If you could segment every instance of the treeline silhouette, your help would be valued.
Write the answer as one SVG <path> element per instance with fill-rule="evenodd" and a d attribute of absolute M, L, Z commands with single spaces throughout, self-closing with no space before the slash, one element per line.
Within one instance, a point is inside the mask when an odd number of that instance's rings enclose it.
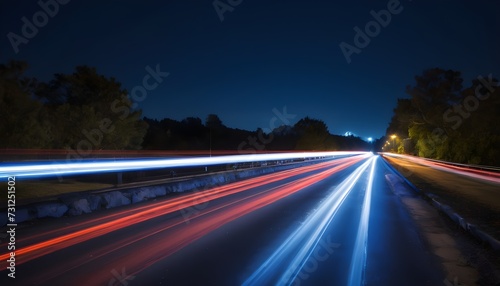
<path fill-rule="evenodd" d="M 345 137 L 331 134 L 323 121 L 307 117 L 300 120 L 292 126 L 282 126 L 265 132 L 261 129 L 250 131 L 226 127 L 216 114 L 209 115 L 203 123 L 199 117 L 189 117 L 179 121 L 167 118 L 159 120 L 142 117 L 142 110 L 136 108 L 128 93 L 116 79 L 106 77 L 97 73 L 96 69 L 88 66 L 78 66 L 72 74 L 55 74 L 53 79 L 48 82 L 41 82 L 35 78 L 29 78 L 24 75 L 28 65 L 24 62 L 12 61 L 0 66 L 0 133 L 2 137 L 0 148 L 53 149 L 69 149 L 75 158 L 88 156 L 95 150 L 136 150 L 141 149 L 160 150 L 242 150 L 246 152 L 270 150 L 370 150 L 372 145 L 355 136 Z"/>
<path fill-rule="evenodd" d="M 265 132 L 260 128 L 254 131 L 250 131 L 226 127 L 216 114 L 209 114 L 204 123 L 197 117 L 189 117 L 180 121 L 169 119 L 160 120 L 144 118 L 149 127 L 144 139 L 144 149 L 188 150 L 233 150 L 244 151 L 244 153 L 269 150 L 371 150 L 371 145 L 358 137 L 352 136 L 348 137 L 330 134 L 326 125 L 323 121 L 306 117 L 300 120 L 292 126 L 288 125 L 283 125 L 271 131 Z"/>

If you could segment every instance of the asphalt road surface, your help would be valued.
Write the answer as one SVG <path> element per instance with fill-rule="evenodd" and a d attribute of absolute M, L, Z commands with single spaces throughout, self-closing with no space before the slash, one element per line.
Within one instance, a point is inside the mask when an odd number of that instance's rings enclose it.
<path fill-rule="evenodd" d="M 445 285 L 442 269 L 435 255 L 431 253 L 419 234 L 416 226 L 397 196 L 393 194 L 385 178 L 391 172 L 379 156 L 367 155 L 332 160 L 313 165 L 261 176 L 210 189 L 82 216 L 40 221 L 19 227 L 16 233 L 16 258 L 15 279 L 9 278 L 6 261 L 9 255 L 5 241 L 0 244 L 1 271 L 0 285 L 362 285 Z"/>

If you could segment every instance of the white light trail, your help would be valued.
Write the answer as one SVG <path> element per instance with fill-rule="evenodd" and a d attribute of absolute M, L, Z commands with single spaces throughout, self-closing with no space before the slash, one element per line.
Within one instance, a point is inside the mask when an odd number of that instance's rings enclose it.
<path fill-rule="evenodd" d="M 126 160 L 112 161 L 106 160 L 98 162 L 86 162 L 74 163 L 70 162 L 64 163 L 53 163 L 21 164 L 21 163 L 5 165 L 0 167 L 0 178 L 5 178 L 9 176 L 25 177 L 92 173 L 130 171 L 137 170 L 182 167 L 203 166 L 227 164 L 266 161 L 295 159 L 321 157 L 344 156 L 366 154 L 366 152 L 292 152 L 290 153 L 256 154 L 248 155 L 233 155 L 210 157 L 178 158 L 174 159 L 156 159 Z"/>
<path fill-rule="evenodd" d="M 371 170 L 362 208 L 362 212 L 359 224 L 358 229 L 356 240 L 352 257 L 351 262 L 349 281 L 348 285 L 363 285 L 364 275 L 366 266 L 367 246 L 369 222 L 373 181 L 375 169 L 375 163 L 378 156 L 371 159 Z"/>
<path fill-rule="evenodd" d="M 268 285 L 273 276 L 275 275 L 281 265 L 288 263 L 287 268 L 276 283 L 276 285 L 291 285 L 297 277 L 308 260 L 331 222 L 342 204 L 360 178 L 361 174 L 365 171 L 374 159 L 370 159 L 359 167 L 335 188 L 330 194 L 306 220 L 297 230 L 293 232 L 269 258 L 242 284 L 245 285 Z M 288 258 L 295 253 L 291 260 Z"/>

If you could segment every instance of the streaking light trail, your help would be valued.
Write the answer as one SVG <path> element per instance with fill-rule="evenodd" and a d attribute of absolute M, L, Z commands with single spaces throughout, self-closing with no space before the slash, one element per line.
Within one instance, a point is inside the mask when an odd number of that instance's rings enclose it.
<path fill-rule="evenodd" d="M 284 241 L 281 245 L 242 285 L 267 285 L 271 284 L 280 285 L 291 285 L 294 281 L 318 244 L 333 218 L 359 179 L 361 175 L 371 164 L 373 165 L 377 157 L 373 157 L 364 163 L 331 192 L 330 194 L 306 220 L 303 224 Z M 287 268 L 280 276 L 279 280 L 273 282 L 273 278 L 283 263 L 287 263 Z"/>
<path fill-rule="evenodd" d="M 138 170 L 167 168 L 178 167 L 187 167 L 216 165 L 265 161 L 298 159 L 303 158 L 325 157 L 340 156 L 349 156 L 363 154 L 367 152 L 292 152 L 290 153 L 279 153 L 263 154 L 241 155 L 235 155 L 208 157 L 197 157 L 169 159 L 159 159 L 125 160 L 113 161 L 107 160 L 96 162 L 64 163 L 12 164 L 0 167 L 0 178 L 5 178 L 9 176 L 24 177 L 42 176 L 91 173 L 108 172 L 114 172 Z"/>
<path fill-rule="evenodd" d="M 438 170 L 456 174 L 470 177 L 482 180 L 484 180 L 500 184 L 500 173 L 491 171 L 482 170 L 467 168 L 465 164 L 461 166 L 459 165 L 447 164 L 445 162 L 441 162 L 413 156 L 399 154 L 389 153 L 383 153 L 384 156 L 400 158 L 408 160 L 419 164 L 425 166 Z"/>
<path fill-rule="evenodd" d="M 123 228 L 142 222 L 195 205 L 201 200 L 206 201 L 212 201 L 223 197 L 241 192 L 298 175 L 324 168 L 329 168 L 326 172 L 327 176 L 335 172 L 362 160 L 365 156 L 357 156 L 355 157 L 350 157 L 299 168 L 266 175 L 234 183 L 204 191 L 190 194 L 164 202 L 157 203 L 129 211 L 125 211 L 97 221 L 91 221 L 82 225 L 83 229 L 75 231 L 71 231 L 40 243 L 18 249 L 16 253 L 24 258 L 19 264 L 53 252 Z M 309 178 L 306 185 L 318 179 L 319 174 Z M 0 255 L 0 260 L 8 259 L 9 253 Z M 323 171 L 320 175 L 326 176 Z M 301 185 L 296 182 L 296 186 Z M 58 232 L 64 232 L 63 229 Z M 22 243 L 22 239 L 18 243 Z"/>
<path fill-rule="evenodd" d="M 187 195 L 167 201 L 159 202 L 132 210 L 125 210 L 110 216 L 57 230 L 49 235 L 43 233 L 37 238 L 29 237 L 20 239 L 16 255 L 23 257 L 19 265 L 38 258 L 114 232 L 198 204 L 200 199 L 211 202 L 210 206 L 193 215 L 188 225 L 183 217 L 177 217 L 167 222 L 156 224 L 144 232 L 136 232 L 126 237 L 121 237 L 111 243 L 92 250 L 92 256 L 78 255 L 63 264 L 59 263 L 55 268 L 46 269 L 41 276 L 36 277 L 36 282 L 41 284 L 69 271 L 80 271 L 83 265 L 89 265 L 104 259 L 111 265 L 126 265 L 128 275 L 135 275 L 154 264 L 211 232 L 232 221 L 302 190 L 338 172 L 366 159 L 369 154 L 328 161 L 321 163 L 266 175 Z M 109 280 L 109 269 L 100 269 L 89 274 L 79 273 L 74 279 L 88 285 L 98 285 Z M 124 248 L 137 250 L 114 257 L 111 262 L 108 257 Z M 5 261 L 9 253 L 0 254 L 0 260 Z M 272 183 L 278 183 L 269 188 L 261 188 Z M 217 200 L 224 197 L 233 197 L 234 199 Z M 32 240 L 39 241 L 42 237 L 42 242 L 28 243 Z M 292 181 L 284 180 L 299 175 Z M 235 194 L 242 195 L 235 198 Z"/>
<path fill-rule="evenodd" d="M 349 285 L 364 285 L 364 276 L 366 264 L 368 233 L 369 222 L 371 202 L 373 184 L 373 180 L 375 171 L 375 163 L 378 156 L 371 159 L 371 168 L 366 191 L 362 208 L 362 212 L 360 220 L 354 249 L 351 261 L 351 267 L 349 279 Z"/>
<path fill-rule="evenodd" d="M 323 160 L 283 171 L 271 173 L 190 193 L 186 193 L 77 218 L 68 218 L 43 225 L 30 225 L 22 228 L 23 234 L 16 238 L 16 272 L 25 274 L 15 278 L 23 285 L 108 285 L 125 284 L 134 279 L 130 284 L 157 285 L 241 285 L 244 281 L 248 285 L 358 285 L 362 284 L 403 285 L 409 280 L 421 285 L 439 285 L 445 275 L 438 264 L 431 263 L 434 254 L 422 250 L 424 245 L 417 242 L 411 218 L 393 208 L 397 203 L 384 176 L 390 168 L 378 161 L 377 157 L 369 154 Z M 7 248 L 8 240 L 0 241 L 0 274 L 6 275 L 10 254 Z M 404 244 L 405 240 L 417 243 Z M 377 227 L 367 226 L 377 222 Z"/>

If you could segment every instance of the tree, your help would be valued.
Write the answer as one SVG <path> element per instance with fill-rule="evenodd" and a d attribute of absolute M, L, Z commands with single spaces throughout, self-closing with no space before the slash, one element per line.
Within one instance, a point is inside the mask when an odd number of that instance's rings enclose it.
<path fill-rule="evenodd" d="M 454 130 L 450 138 L 450 146 L 455 152 L 448 152 L 456 157 L 449 158 L 453 160 L 471 164 L 479 164 L 500 166 L 500 126 L 498 123 L 500 119 L 500 89 L 498 86 L 498 80 L 493 79 L 497 86 L 490 93 L 479 80 L 474 80 L 471 86 L 463 91 L 460 103 L 454 110 L 457 110 L 454 116 L 461 116 L 460 123 Z M 485 98 L 478 94 L 489 94 Z"/>
<path fill-rule="evenodd" d="M 327 125 L 323 121 L 309 118 L 310 117 L 305 117 L 297 122 L 294 126 L 294 130 L 299 136 L 298 143 L 297 141 L 296 149 L 303 150 L 327 150 L 333 148 L 333 139 L 332 141 Z"/>
<path fill-rule="evenodd" d="M 414 147 L 419 156 L 463 163 L 474 164 L 500 165 L 500 127 L 497 123 L 500 119 L 500 90 L 498 86 L 498 80 L 490 78 L 485 86 L 485 80 L 475 79 L 470 87 L 463 88 L 460 73 L 455 71 L 439 69 L 425 70 L 422 76 L 416 76 L 416 86 L 406 88 L 411 99 L 399 99 L 387 131 L 388 138 L 394 133 L 401 135 L 406 128 L 411 142 L 400 140 Z"/>
<path fill-rule="evenodd" d="M 125 89 L 113 77 L 109 78 L 98 74 L 95 68 L 84 66 L 78 66 L 73 74 L 56 74 L 53 80 L 48 83 L 38 83 L 35 89 L 36 96 L 45 103 L 51 115 L 51 119 L 58 132 L 54 134 L 54 148 L 78 148 L 93 149 L 137 149 L 141 148 L 142 141 L 147 129 L 147 125 L 141 118 L 141 110 L 134 109 Z"/>
<path fill-rule="evenodd" d="M 424 71 L 423 75 L 415 77 L 416 85 L 412 87 L 407 87 L 407 92 L 411 97 L 412 105 L 416 112 L 413 115 L 413 124 L 424 124 L 435 127 L 442 127 L 443 123 L 442 114 L 449 106 L 457 103 L 460 98 L 463 81 L 459 72 L 457 71 L 435 68 Z"/>
<path fill-rule="evenodd" d="M 215 114 L 209 114 L 206 119 L 205 124 L 206 127 L 213 129 L 220 129 L 225 127 L 219 117 Z"/>
<path fill-rule="evenodd" d="M 415 117 L 416 109 L 414 108 L 410 99 L 397 99 L 397 104 L 395 109 L 393 109 L 394 114 L 390 121 L 389 126 L 386 131 L 386 134 L 397 134 L 402 137 L 407 138 L 409 134 L 408 133 L 408 128 L 412 123 L 412 121 Z"/>
<path fill-rule="evenodd" d="M 27 68 L 27 63 L 16 61 L 12 61 L 7 64 L 0 65 L 0 134 L 2 134 L 2 140 L 0 140 L 0 147 L 5 148 L 46 148 L 50 147 L 53 129 L 48 119 L 48 115 L 39 101 L 32 97 L 30 89 L 33 80 L 22 76 Z"/>
<path fill-rule="evenodd" d="M 408 86 L 406 92 L 410 95 L 410 99 L 399 99 L 387 131 L 386 135 L 389 139 L 393 134 L 397 134 L 400 144 L 404 142 L 411 147 L 409 151 L 413 152 L 413 145 L 420 156 L 437 158 L 442 157 L 448 136 L 449 130 L 445 128 L 443 120 L 443 113 L 448 109 L 450 105 L 455 104 L 459 99 L 461 94 L 463 81 L 458 71 L 435 68 L 433 69 L 425 70 L 422 75 L 415 77 L 416 83 L 414 86 Z M 397 150 L 404 150 L 404 146 L 399 146 Z M 409 137 L 410 141 L 404 139 Z"/>

